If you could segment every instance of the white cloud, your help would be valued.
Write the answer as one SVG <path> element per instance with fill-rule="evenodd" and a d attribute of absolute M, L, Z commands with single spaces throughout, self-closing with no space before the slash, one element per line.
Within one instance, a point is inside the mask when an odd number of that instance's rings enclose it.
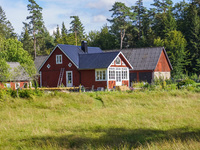
<path fill-rule="evenodd" d="M 107 18 L 103 15 L 96 15 L 98 16 L 94 16 L 93 19 L 94 22 L 104 22 L 105 23 Z"/>

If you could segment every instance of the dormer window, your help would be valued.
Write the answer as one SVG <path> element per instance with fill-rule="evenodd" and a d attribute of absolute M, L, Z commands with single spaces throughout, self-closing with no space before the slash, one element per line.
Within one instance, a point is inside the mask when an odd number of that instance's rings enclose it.
<path fill-rule="evenodd" d="M 56 64 L 62 64 L 62 55 L 56 55 Z"/>
<path fill-rule="evenodd" d="M 121 65 L 121 60 L 118 56 L 115 61 L 116 63 L 116 65 Z"/>

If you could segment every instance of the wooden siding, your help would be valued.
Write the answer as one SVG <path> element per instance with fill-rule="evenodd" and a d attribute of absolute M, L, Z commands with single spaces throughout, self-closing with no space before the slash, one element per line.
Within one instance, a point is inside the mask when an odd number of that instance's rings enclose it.
<path fill-rule="evenodd" d="M 7 83 L 10 83 L 11 89 L 15 89 L 15 83 L 20 83 L 20 88 L 24 88 L 23 87 L 26 82 L 27 86 L 29 83 L 28 81 L 21 81 L 17 82 L 3 82 L 5 83 L 0 82 L 0 88 L 6 88 L 3 86 Z"/>
<path fill-rule="evenodd" d="M 81 75 L 81 85 L 83 85 L 85 87 L 92 88 L 93 85 L 96 90 L 99 86 L 100 87 L 107 88 L 107 81 L 95 81 L 95 70 L 82 70 L 80 71 Z"/>
<path fill-rule="evenodd" d="M 57 85 L 60 73 L 61 68 L 65 68 L 62 83 L 65 87 L 66 85 L 66 71 L 72 71 L 73 73 L 73 86 L 79 86 L 80 82 L 80 77 L 79 72 L 76 67 L 67 57 L 58 47 L 55 50 L 40 70 L 42 74 L 42 86 L 47 87 L 57 87 Z M 56 64 L 56 55 L 62 55 L 62 64 Z M 70 62 L 72 66 L 70 68 L 68 65 Z M 49 68 L 47 67 L 48 63 L 51 67 Z"/>
<path fill-rule="evenodd" d="M 116 81 L 112 80 L 114 81 L 110 80 L 112 81 L 108 81 L 109 86 L 108 84 L 109 89 L 113 89 L 115 87 L 116 83 Z"/>
<path fill-rule="evenodd" d="M 165 55 L 164 51 L 162 51 L 160 56 L 159 60 L 155 69 L 155 72 L 170 72 L 171 70 L 169 64 Z"/>

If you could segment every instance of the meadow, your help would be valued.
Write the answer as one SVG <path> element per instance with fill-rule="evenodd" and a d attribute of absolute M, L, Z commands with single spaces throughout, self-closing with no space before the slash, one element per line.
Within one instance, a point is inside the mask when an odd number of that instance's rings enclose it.
<path fill-rule="evenodd" d="M 0 101 L 0 149 L 51 149 L 138 149 L 175 149 L 179 150 L 186 149 L 200 149 L 200 93 L 186 90 L 176 90 L 166 91 L 162 90 L 160 91 L 147 91 L 125 92 L 98 92 L 76 93 L 51 92 L 37 96 L 33 95 L 28 98 L 16 98 L 8 97 Z"/>

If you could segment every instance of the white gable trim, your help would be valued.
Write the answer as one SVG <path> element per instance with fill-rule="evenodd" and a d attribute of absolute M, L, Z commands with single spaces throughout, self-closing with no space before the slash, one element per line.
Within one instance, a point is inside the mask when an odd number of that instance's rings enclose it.
<path fill-rule="evenodd" d="M 40 71 L 40 70 L 44 65 L 53 53 L 56 49 L 57 48 L 59 48 L 66 57 L 78 68 L 78 67 L 66 54 L 61 48 L 57 45 L 49 55 L 39 68 L 38 71 Z"/>
<path fill-rule="evenodd" d="M 132 66 L 127 59 L 123 54 L 120 50 L 120 52 L 118 54 L 111 63 L 108 67 L 109 68 L 115 60 L 121 53 L 122 55 L 125 59 L 127 63 L 131 66 L 131 70 L 132 69 L 134 68 Z"/>

